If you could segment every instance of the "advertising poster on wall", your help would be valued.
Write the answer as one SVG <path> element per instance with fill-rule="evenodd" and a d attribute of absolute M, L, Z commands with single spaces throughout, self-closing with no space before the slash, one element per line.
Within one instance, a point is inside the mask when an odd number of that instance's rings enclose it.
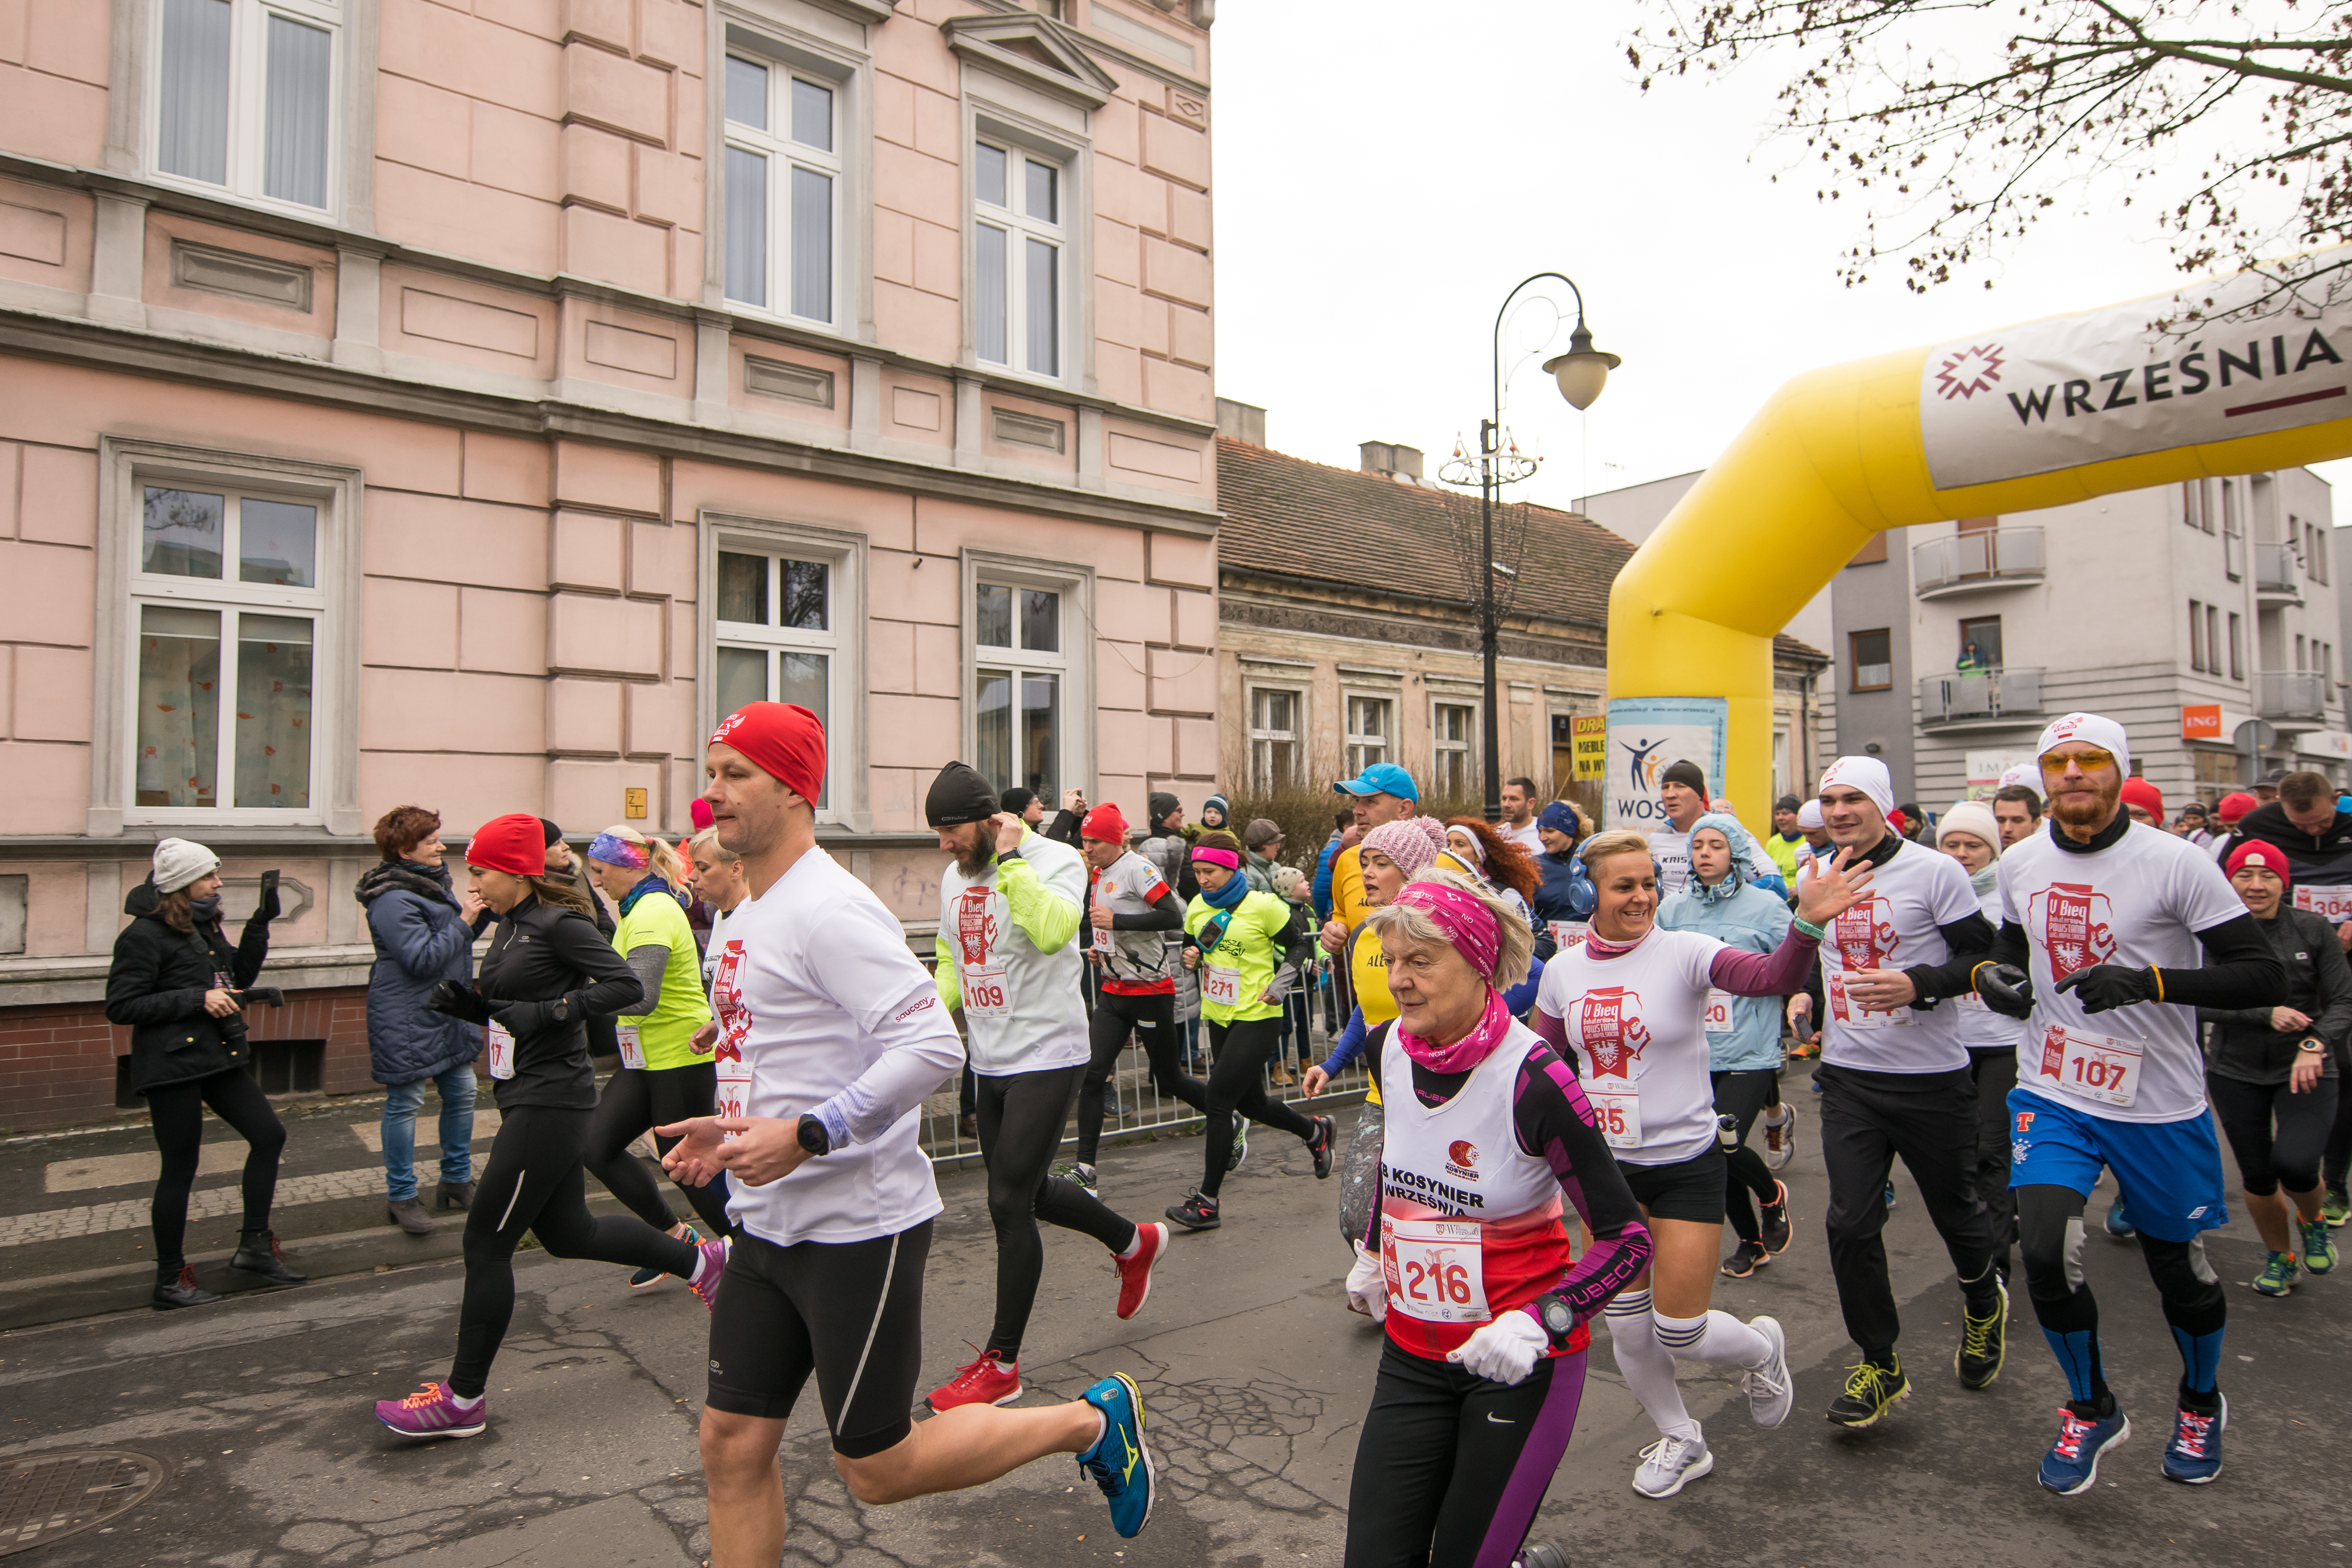
<path fill-rule="evenodd" d="M 2012 768 L 2032 763 L 2035 760 L 2031 751 L 1987 750 L 1971 750 L 1965 753 L 1966 784 L 1964 798 L 1972 800 L 1989 799 L 2000 787 L 2002 777 Z"/>
<path fill-rule="evenodd" d="M 1609 700 L 1606 768 L 1603 780 L 1608 827 L 1649 831 L 1664 825 L 1667 818 L 1659 796 L 1658 782 L 1666 766 L 1678 760 L 1691 760 L 1706 774 L 1711 792 L 1720 790 L 1727 734 L 1727 702 L 1720 697 L 1617 697 Z"/>

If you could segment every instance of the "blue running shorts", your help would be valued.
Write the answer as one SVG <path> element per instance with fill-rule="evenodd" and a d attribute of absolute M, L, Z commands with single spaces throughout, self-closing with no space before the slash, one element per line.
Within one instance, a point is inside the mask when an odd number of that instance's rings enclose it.
<path fill-rule="evenodd" d="M 2210 1113 L 2170 1123 L 2148 1124 L 2106 1119 L 2021 1087 L 2008 1095 L 2012 1141 L 2010 1184 L 2012 1188 L 2043 1185 L 2066 1186 L 2088 1197 L 2103 1165 L 2115 1172 L 2133 1227 L 2160 1240 L 2185 1242 L 2228 1222 L 2220 1145 Z"/>

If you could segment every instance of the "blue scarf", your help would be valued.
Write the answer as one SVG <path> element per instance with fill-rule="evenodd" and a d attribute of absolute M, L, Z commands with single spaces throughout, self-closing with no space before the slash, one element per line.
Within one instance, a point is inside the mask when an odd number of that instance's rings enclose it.
<path fill-rule="evenodd" d="M 1203 885 L 1198 896 L 1221 912 L 1205 923 L 1196 940 L 1202 952 L 1213 952 L 1223 939 L 1233 915 L 1250 892 L 1245 875 L 1240 872 L 1231 873 L 1220 889 L 1213 893 Z"/>
<path fill-rule="evenodd" d="M 650 893 L 656 891 L 668 894 L 677 900 L 682 910 L 689 906 L 685 894 L 673 889 L 656 873 L 649 873 L 619 903 L 619 915 L 625 918 L 638 901 Z"/>

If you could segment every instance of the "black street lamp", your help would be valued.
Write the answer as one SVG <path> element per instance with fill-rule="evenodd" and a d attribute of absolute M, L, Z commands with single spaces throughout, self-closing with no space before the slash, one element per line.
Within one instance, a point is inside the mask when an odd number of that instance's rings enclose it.
<path fill-rule="evenodd" d="M 1496 574 L 1516 575 L 1517 566 L 1494 560 L 1492 512 L 1497 489 L 1533 476 L 1540 460 L 1520 453 L 1501 423 L 1501 401 L 1505 379 L 1501 335 L 1514 302 L 1528 286 L 1549 278 L 1567 284 L 1576 299 L 1577 313 L 1569 352 L 1544 362 L 1564 399 L 1580 411 L 1589 408 L 1603 391 L 1609 371 L 1622 363 L 1619 355 L 1595 350 L 1585 322 L 1580 289 L 1562 273 L 1544 272 L 1530 277 L 1513 288 L 1497 313 L 1494 329 L 1492 371 L 1493 418 L 1480 421 L 1479 451 L 1473 460 L 1459 446 L 1440 470 L 1441 480 L 1460 486 L 1477 485 L 1480 492 L 1479 609 L 1483 670 L 1483 736 L 1484 811 L 1489 822 L 1501 820 L 1497 673 L 1498 622 L 1495 586 Z"/>

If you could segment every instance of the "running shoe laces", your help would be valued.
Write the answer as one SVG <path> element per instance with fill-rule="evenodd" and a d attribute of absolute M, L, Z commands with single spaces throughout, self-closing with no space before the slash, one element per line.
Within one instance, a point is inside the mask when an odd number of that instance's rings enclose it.
<path fill-rule="evenodd" d="M 2190 1458 L 2202 1458 L 2207 1457 L 2212 1434 L 2218 1423 L 2218 1415 L 2202 1415 L 2182 1407 L 2178 1413 L 2178 1427 L 2173 1447 Z"/>
<path fill-rule="evenodd" d="M 2000 1325 L 2001 1313 L 1997 1310 L 1981 1317 L 1964 1312 L 1963 1355 L 1972 1359 L 1987 1358 L 1991 1353 L 1990 1341 L 1994 1330 Z"/>
<path fill-rule="evenodd" d="M 440 1404 L 444 1397 L 444 1385 L 436 1382 L 427 1382 L 418 1390 L 404 1398 L 401 1403 L 402 1408 L 413 1410 Z M 448 1397 L 454 1403 L 456 1397 L 453 1393 Z"/>
<path fill-rule="evenodd" d="M 2062 1430 L 2053 1448 L 2053 1454 L 2071 1462 L 2080 1459 L 2084 1442 L 2094 1431 L 2098 1423 L 2077 1416 L 2068 1407 L 2061 1406 Z"/>

